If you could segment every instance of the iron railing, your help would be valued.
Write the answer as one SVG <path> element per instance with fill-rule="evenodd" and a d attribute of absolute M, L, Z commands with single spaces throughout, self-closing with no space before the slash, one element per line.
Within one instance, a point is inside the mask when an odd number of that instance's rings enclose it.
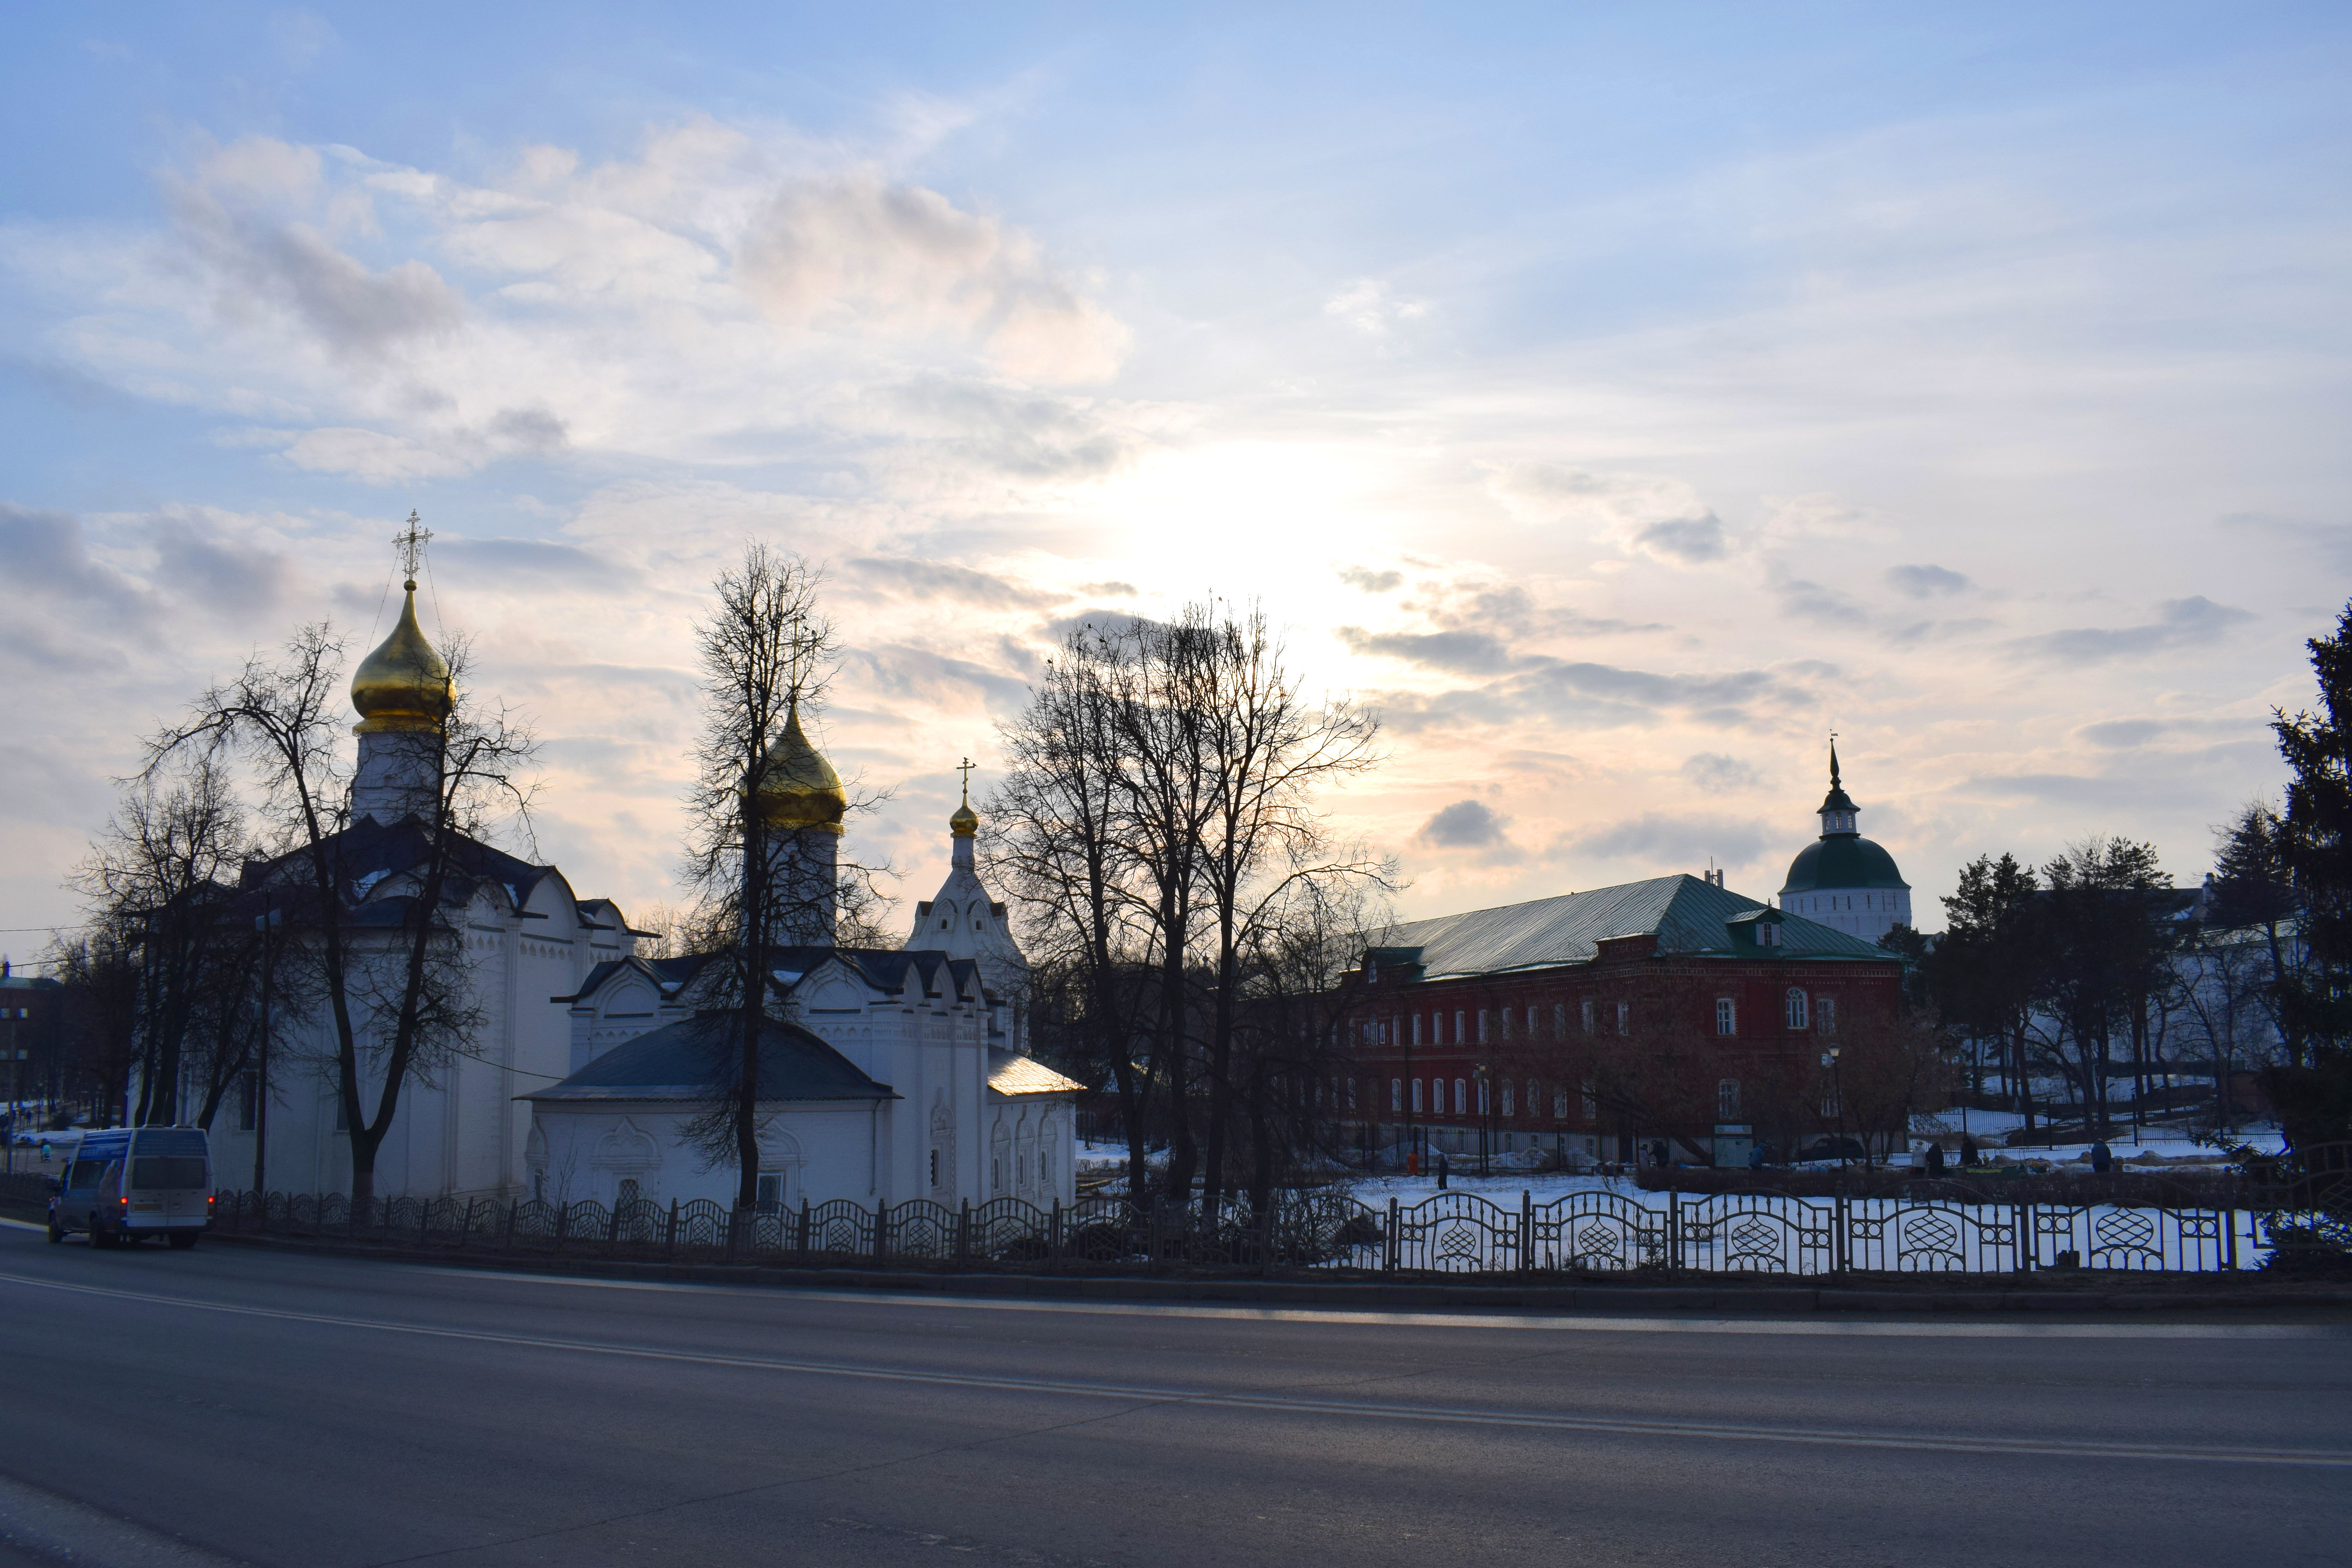
<path fill-rule="evenodd" d="M 390 1198 L 354 1207 L 344 1196 L 222 1192 L 215 1201 L 215 1228 L 352 1238 L 478 1253 L 818 1266 L 1124 1272 L 1192 1269 L 1437 1276 L 1582 1275 L 1645 1270 L 1815 1277 L 1848 1273 L 2019 1273 L 2058 1268 L 2210 1272 L 2253 1268 L 2312 1234 L 2311 1215 L 2297 1209 L 2162 1207 L 2053 1203 L 1590 1190 L 1512 1205 L 1471 1193 L 1443 1193 L 1412 1204 L 1368 1204 L 1343 1191 L 1278 1191 L 1262 1210 L 1239 1198 L 1221 1204 L 1139 1205 L 1111 1196 L 1040 1207 L 1012 1197 L 951 1207 L 924 1199 L 869 1207 L 842 1199 L 793 1210 L 734 1209 L 708 1199 L 674 1203 Z"/>

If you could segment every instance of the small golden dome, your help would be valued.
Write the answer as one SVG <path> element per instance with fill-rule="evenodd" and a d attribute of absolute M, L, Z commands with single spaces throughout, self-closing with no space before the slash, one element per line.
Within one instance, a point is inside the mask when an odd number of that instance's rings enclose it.
<path fill-rule="evenodd" d="M 768 749 L 762 783 L 755 803 L 760 819 L 769 826 L 790 829 L 825 828 L 839 834 L 848 797 L 835 770 L 804 736 L 795 703 L 790 708 L 785 731 Z"/>
<path fill-rule="evenodd" d="M 452 707 L 451 673 L 447 663 L 424 636 L 415 616 L 415 581 L 406 581 L 404 606 L 393 632 L 359 665 L 351 687 L 351 700 L 362 720 L 359 731 L 432 731 L 446 720 Z"/>
<path fill-rule="evenodd" d="M 976 837 L 980 820 L 977 815 L 971 806 L 967 798 L 950 816 L 949 823 L 952 837 L 968 838 Z"/>

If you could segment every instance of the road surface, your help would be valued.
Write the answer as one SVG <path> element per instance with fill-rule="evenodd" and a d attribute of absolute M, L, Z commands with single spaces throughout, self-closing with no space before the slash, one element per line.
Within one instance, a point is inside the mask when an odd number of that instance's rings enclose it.
<path fill-rule="evenodd" d="M 206 1247 L 98 1252 L 0 1225 L 0 1385 L 11 1412 L 0 1474 L 0 1562 L 216 1565 L 783 1563 L 1648 1564 L 2341 1564 L 2352 1534 L 2352 1326 L 2318 1321 L 2021 1322 L 1663 1320 L 991 1303 L 561 1280 Z"/>

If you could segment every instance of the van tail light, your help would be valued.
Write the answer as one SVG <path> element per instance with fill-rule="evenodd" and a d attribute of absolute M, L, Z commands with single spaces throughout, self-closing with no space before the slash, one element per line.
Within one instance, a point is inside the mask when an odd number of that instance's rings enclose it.
<path fill-rule="evenodd" d="M 130 1200 L 127 1196 L 123 1196 L 119 1199 L 120 1205 L 126 1210 L 128 1208 Z"/>
<path fill-rule="evenodd" d="M 216 1204 L 217 1194 L 208 1194 L 207 1198 L 207 1205 L 209 1207 Z"/>

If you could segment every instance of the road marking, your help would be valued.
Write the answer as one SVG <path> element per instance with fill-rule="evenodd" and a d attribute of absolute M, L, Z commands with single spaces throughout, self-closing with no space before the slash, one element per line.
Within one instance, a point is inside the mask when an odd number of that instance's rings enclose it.
<path fill-rule="evenodd" d="M 1175 1406 L 1559 1432 L 1986 1455 L 2352 1468 L 2352 1451 L 2219 1447 L 1888 1433 L 1716 1423 L 1647 1421 L 1324 1398 L 1273 1393 L 1218 1392 L 1079 1381 L 996 1376 L 779 1357 L 749 1356 L 425 1325 L 226 1303 L 0 1273 L 0 1281 L 41 1289 L 223 1314 L 417 1337 L 608 1357 L 887 1383 L 1127 1402 L 1141 1407 Z"/>
<path fill-rule="evenodd" d="M 939 1293 L 827 1290 L 743 1285 L 610 1279 L 416 1265 L 412 1271 L 450 1277 L 582 1289 L 711 1294 L 734 1298 L 958 1310 L 1383 1326 L 1471 1328 L 1585 1332 L 1736 1334 L 1801 1337 L 1828 1337 L 2233 1340 L 2352 1340 L 2352 1324 L 2169 1323 L 2096 1323 L 1787 1319 L 1592 1317 L 1547 1314 L 1535 1308 L 1520 1313 L 1419 1312 L 997 1298 Z"/>

